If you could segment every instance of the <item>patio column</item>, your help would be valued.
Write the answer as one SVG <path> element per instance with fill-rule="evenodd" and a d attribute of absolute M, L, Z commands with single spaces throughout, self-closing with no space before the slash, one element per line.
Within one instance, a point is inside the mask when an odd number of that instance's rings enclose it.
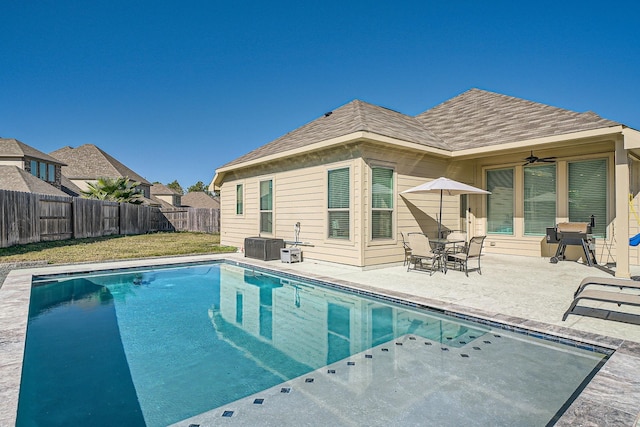
<path fill-rule="evenodd" d="M 629 181 L 630 177 L 627 153 L 624 147 L 624 136 L 621 136 L 616 139 L 615 146 L 615 221 L 616 245 L 616 277 L 630 278 L 629 259 L 629 246 L 628 242 L 629 232 L 629 192 L 630 194 Z"/>

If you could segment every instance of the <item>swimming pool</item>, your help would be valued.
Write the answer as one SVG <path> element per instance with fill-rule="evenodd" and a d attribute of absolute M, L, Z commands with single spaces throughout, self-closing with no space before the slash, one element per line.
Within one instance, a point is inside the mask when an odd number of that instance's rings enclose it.
<path fill-rule="evenodd" d="M 266 407 L 273 399 L 251 398 L 270 391 L 290 396 L 288 412 L 299 410 L 293 403 L 301 396 L 315 393 L 315 405 L 339 398 L 333 407 L 346 402 L 351 413 L 374 417 L 376 408 L 396 420 L 413 416 L 441 425 L 503 423 L 540 425 L 554 419 L 604 360 L 606 355 L 460 320 L 390 301 L 359 295 L 290 276 L 278 277 L 258 269 L 245 269 L 228 263 L 40 279 L 34 281 L 17 424 L 31 426 L 44 418 L 49 426 L 80 422 L 109 425 L 165 425 L 202 414 L 239 419 L 258 405 Z"/>

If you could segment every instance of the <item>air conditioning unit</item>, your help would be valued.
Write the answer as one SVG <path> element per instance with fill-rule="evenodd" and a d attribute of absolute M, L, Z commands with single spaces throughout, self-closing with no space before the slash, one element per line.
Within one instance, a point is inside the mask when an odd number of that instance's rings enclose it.
<path fill-rule="evenodd" d="M 251 237 L 249 238 L 245 238 L 244 245 L 245 257 L 263 260 L 265 261 L 274 260 L 280 260 L 280 249 L 285 247 L 283 239 L 256 237 Z"/>

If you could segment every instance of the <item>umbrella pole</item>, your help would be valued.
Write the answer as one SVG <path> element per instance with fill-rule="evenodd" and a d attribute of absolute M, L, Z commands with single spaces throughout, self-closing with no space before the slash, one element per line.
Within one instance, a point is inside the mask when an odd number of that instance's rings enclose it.
<path fill-rule="evenodd" d="M 443 192 L 443 190 L 440 190 L 440 208 L 439 213 L 440 217 L 438 221 L 438 233 L 436 237 L 438 239 L 442 238 L 441 237 L 441 230 L 442 212 Z"/>

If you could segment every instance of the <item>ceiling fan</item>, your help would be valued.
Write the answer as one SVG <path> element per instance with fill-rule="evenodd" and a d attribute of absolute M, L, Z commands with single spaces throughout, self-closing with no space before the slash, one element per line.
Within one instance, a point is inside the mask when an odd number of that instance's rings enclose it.
<path fill-rule="evenodd" d="M 545 157 L 541 158 L 534 155 L 532 150 L 530 155 L 524 159 L 527 162 L 523 165 L 527 165 L 535 163 L 552 163 L 555 161 L 556 157 Z"/>

